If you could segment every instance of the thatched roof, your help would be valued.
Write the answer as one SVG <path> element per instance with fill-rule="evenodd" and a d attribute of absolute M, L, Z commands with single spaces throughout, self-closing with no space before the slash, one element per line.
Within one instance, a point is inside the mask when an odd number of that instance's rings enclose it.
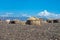
<path fill-rule="evenodd" d="M 12 21 L 19 22 L 21 21 L 17 19 L 15 19 Z"/>
<path fill-rule="evenodd" d="M 4 21 L 9 22 L 10 22 L 10 19 L 8 19 Z"/>
<path fill-rule="evenodd" d="M 32 17 L 28 18 L 28 20 L 38 20 L 40 19 L 35 17 Z"/>

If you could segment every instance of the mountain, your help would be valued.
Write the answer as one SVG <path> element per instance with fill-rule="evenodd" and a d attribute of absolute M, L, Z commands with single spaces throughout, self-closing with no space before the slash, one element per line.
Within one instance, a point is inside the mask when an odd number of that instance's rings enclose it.
<path fill-rule="evenodd" d="M 47 11 L 48 10 L 44 10 L 44 11 L 38 13 L 38 17 L 45 19 L 60 19 L 60 14 L 56 13 L 52 13 Z"/>
<path fill-rule="evenodd" d="M 42 11 L 38 13 L 37 13 L 35 17 L 45 19 L 43 20 L 52 19 L 60 19 L 60 14 L 48 12 L 49 11 L 46 10 Z M 6 15 L 4 16 L 0 16 L 0 19 L 3 20 L 9 19 L 12 20 L 16 19 L 20 20 L 25 21 L 30 17 L 31 17 L 31 15 L 25 14 L 22 15 L 18 17 L 9 17 L 10 13 L 7 17 Z"/>
<path fill-rule="evenodd" d="M 6 20 L 8 19 L 12 20 L 16 19 L 24 21 L 25 21 L 30 17 L 0 17 L 1 20 Z"/>

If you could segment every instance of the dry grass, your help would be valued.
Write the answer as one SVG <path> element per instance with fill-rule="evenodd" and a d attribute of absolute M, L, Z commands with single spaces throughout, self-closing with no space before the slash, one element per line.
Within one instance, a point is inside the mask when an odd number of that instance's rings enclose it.
<path fill-rule="evenodd" d="M 60 23 L 56 24 L 51 25 L 53 24 L 45 24 L 47 25 L 43 24 L 43 26 L 39 27 L 40 26 L 27 25 L 14 24 L 9 24 L 3 23 L 1 24 L 0 25 L 0 40 L 60 40 Z"/>

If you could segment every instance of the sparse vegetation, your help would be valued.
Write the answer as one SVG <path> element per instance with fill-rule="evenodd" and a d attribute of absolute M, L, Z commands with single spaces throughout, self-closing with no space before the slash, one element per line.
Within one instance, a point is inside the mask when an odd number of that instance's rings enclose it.
<path fill-rule="evenodd" d="M 27 25 L 13 24 L 8 24 L 2 23 L 4 24 L 0 24 L 0 40 L 60 40 L 60 23 L 50 24 L 50 23 L 45 25 L 44 23 L 42 26 L 39 26 Z"/>

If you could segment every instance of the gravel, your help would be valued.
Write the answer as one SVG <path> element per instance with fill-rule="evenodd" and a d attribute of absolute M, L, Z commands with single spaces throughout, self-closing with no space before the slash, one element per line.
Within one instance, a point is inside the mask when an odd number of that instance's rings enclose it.
<path fill-rule="evenodd" d="M 14 24 L 0 24 L 0 40 L 60 40 L 60 23 L 56 23 L 54 24 L 49 24 L 45 25 L 45 24 L 41 26 L 36 26 L 30 25 L 26 25 Z"/>

